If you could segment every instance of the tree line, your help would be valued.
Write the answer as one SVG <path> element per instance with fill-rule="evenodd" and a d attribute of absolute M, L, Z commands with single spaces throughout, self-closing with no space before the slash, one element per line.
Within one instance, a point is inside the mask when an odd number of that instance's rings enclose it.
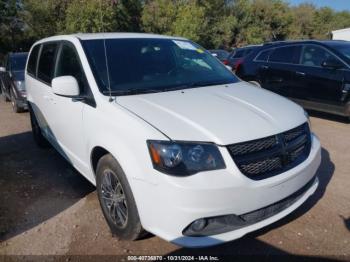
<path fill-rule="evenodd" d="M 4 54 L 9 51 L 28 50 L 34 41 L 48 36 L 80 32 L 146 32 L 182 36 L 197 42 L 207 48 L 228 48 L 279 40 L 294 39 L 327 39 L 332 30 L 350 27 L 350 11 L 336 11 L 328 7 L 318 8 L 308 2 L 293 7 L 288 2 L 280 0 L 42 0 L 0 0 L 0 53 Z"/>

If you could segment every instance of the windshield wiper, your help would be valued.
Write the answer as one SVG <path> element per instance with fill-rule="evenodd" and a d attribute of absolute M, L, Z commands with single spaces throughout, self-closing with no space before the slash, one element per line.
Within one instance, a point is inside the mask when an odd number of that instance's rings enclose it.
<path fill-rule="evenodd" d="M 231 82 L 225 81 L 219 80 L 221 81 L 201 81 L 192 83 L 192 87 L 201 87 L 208 86 L 219 85 L 228 84 Z"/>
<path fill-rule="evenodd" d="M 142 94 L 153 93 L 161 92 L 164 90 L 146 89 L 142 89 L 134 88 L 136 89 L 118 90 L 105 90 L 101 92 L 105 95 L 119 96 L 132 95 Z"/>
<path fill-rule="evenodd" d="M 161 91 L 173 91 L 186 89 L 190 88 L 203 87 L 208 86 L 219 85 L 228 84 L 232 82 L 222 81 L 200 81 L 198 82 L 194 82 L 186 84 L 182 84 L 174 87 L 172 88 L 168 88 Z"/>
<path fill-rule="evenodd" d="M 154 93 L 172 91 L 181 90 L 191 88 L 208 86 L 217 85 L 227 84 L 231 82 L 223 81 L 200 81 L 198 82 L 194 82 L 186 84 L 181 84 L 177 86 L 169 88 L 159 89 L 136 88 L 124 90 L 114 90 L 108 91 L 110 90 L 104 90 L 102 93 L 105 95 L 120 96 L 132 95 L 143 94 Z"/>

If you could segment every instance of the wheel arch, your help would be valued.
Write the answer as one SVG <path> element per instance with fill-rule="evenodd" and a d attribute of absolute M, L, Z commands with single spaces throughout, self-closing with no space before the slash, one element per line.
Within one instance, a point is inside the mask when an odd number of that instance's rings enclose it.
<path fill-rule="evenodd" d="M 93 174 L 96 180 L 96 173 L 97 165 L 99 161 L 103 156 L 107 154 L 111 154 L 108 150 L 101 146 L 95 146 L 92 150 L 90 156 L 90 160 L 91 166 L 93 173 Z"/>

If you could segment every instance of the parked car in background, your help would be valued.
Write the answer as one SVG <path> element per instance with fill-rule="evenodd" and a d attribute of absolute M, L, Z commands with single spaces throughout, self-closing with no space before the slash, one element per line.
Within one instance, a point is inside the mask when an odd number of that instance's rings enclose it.
<path fill-rule="evenodd" d="M 254 49 L 261 46 L 262 45 L 251 45 L 243 47 L 234 49 L 230 54 L 228 57 L 227 61 L 227 65 L 229 65 L 232 69 L 234 71 L 236 70 L 240 63 L 242 63 L 244 58 L 245 57 L 251 53 Z"/>
<path fill-rule="evenodd" d="M 1 70 L 5 72 L 0 72 L 0 82 L 2 91 L 2 95 L 5 101 L 11 101 L 14 112 L 20 112 L 27 109 L 26 93 L 24 77 L 24 71 L 26 63 L 28 53 L 11 53 L 6 56 L 5 61 L 5 70 Z"/>
<path fill-rule="evenodd" d="M 37 42 L 31 49 L 25 75 L 33 135 L 38 146 L 45 146 L 48 141 L 78 170 L 97 187 L 97 193 L 104 216 L 113 234 L 120 238 L 133 240 L 143 236 L 144 229 L 167 240 L 182 246 L 195 247 L 214 245 L 239 238 L 246 234 L 275 222 L 299 207 L 316 189 L 319 182 L 315 174 L 321 160 L 320 142 L 310 129 L 307 116 L 301 107 L 277 95 L 255 87 L 240 80 L 218 60 L 195 43 L 183 38 L 146 34 L 116 33 L 82 34 L 50 37 Z"/>
<path fill-rule="evenodd" d="M 226 65 L 228 64 L 227 57 L 228 59 L 229 53 L 229 52 L 225 50 L 221 49 L 218 49 L 214 50 L 209 50 L 209 51 L 213 56 L 217 57 L 220 61 Z"/>
<path fill-rule="evenodd" d="M 296 41 L 269 43 L 258 49 L 245 58 L 236 73 L 242 79 L 253 83 L 264 88 L 290 98 L 307 108 L 331 113 L 349 117 L 350 115 L 350 42 L 346 41 L 341 41 L 329 40 L 327 41 Z"/>

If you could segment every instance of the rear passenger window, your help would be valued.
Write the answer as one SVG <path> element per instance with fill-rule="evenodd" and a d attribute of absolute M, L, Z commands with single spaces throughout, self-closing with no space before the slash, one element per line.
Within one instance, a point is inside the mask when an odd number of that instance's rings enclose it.
<path fill-rule="evenodd" d="M 28 73 L 34 76 L 36 76 L 36 69 L 38 56 L 40 49 L 40 45 L 36 45 L 32 50 L 30 54 L 30 56 L 28 61 L 27 70 Z"/>
<path fill-rule="evenodd" d="M 80 62 L 78 55 L 73 45 L 66 43 L 64 43 L 59 53 L 57 60 L 57 65 L 55 75 L 55 77 L 64 76 L 71 76 L 75 77 L 77 81 L 82 93 L 86 79 L 82 68 Z"/>
<path fill-rule="evenodd" d="M 269 62 L 291 63 L 296 63 L 298 59 L 300 50 L 300 46 L 291 46 L 287 47 L 275 48 L 269 58 Z"/>
<path fill-rule="evenodd" d="M 54 70 L 55 64 L 55 57 L 58 45 L 57 43 L 49 43 L 43 45 L 41 53 L 39 60 L 38 71 L 38 78 L 43 81 L 50 84 L 53 77 Z"/>
<path fill-rule="evenodd" d="M 268 60 L 269 54 L 271 51 L 272 50 L 268 50 L 264 51 L 258 54 L 258 56 L 254 59 L 257 61 L 264 61 L 266 62 Z"/>

